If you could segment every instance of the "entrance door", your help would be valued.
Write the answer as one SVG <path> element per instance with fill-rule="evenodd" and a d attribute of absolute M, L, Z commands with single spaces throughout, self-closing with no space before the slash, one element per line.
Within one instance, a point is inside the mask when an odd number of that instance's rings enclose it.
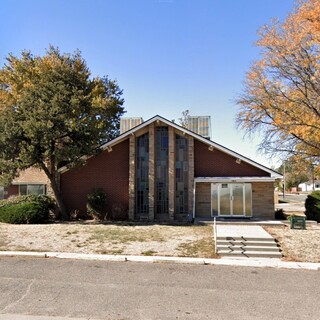
<path fill-rule="evenodd" d="M 212 198 L 211 203 L 211 212 L 212 216 L 216 216 L 217 214 L 220 216 L 232 216 L 236 217 L 251 216 L 251 202 L 252 197 L 251 184 L 249 183 L 220 183 L 214 184 L 213 182 L 211 189 L 212 190 L 211 194 Z"/>
<path fill-rule="evenodd" d="M 235 216 L 241 216 L 245 215 L 244 208 L 245 208 L 244 191 L 244 184 L 232 184 L 232 194 L 231 198 L 232 212 L 231 214 Z"/>
<path fill-rule="evenodd" d="M 219 195 L 220 205 L 219 215 L 230 215 L 231 211 L 232 211 L 231 200 L 231 192 L 232 194 L 231 185 L 229 184 L 222 184 L 218 185 L 218 191 Z"/>

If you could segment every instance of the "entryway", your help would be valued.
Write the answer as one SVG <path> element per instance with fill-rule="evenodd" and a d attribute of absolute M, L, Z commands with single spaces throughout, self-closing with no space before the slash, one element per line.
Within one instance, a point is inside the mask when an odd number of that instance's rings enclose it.
<path fill-rule="evenodd" d="M 251 183 L 211 183 L 211 216 L 232 217 L 252 217 L 252 190 Z"/>

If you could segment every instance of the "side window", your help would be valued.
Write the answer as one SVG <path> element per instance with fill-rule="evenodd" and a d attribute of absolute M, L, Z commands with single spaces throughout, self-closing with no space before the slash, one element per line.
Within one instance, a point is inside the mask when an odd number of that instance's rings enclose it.
<path fill-rule="evenodd" d="M 19 185 L 20 195 L 41 195 L 46 194 L 46 185 L 40 184 L 27 184 L 25 185 Z"/>
<path fill-rule="evenodd" d="M 27 185 L 20 185 L 19 188 L 19 194 L 22 195 L 27 195 Z"/>

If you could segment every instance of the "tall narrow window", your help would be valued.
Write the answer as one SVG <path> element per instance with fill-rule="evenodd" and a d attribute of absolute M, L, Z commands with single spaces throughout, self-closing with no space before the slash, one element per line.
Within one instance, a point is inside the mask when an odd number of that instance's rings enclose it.
<path fill-rule="evenodd" d="M 188 180 L 189 175 L 188 156 L 188 139 L 183 137 L 179 135 L 176 135 L 175 142 L 175 213 L 188 213 Z"/>
<path fill-rule="evenodd" d="M 135 200 L 136 206 L 136 213 L 139 218 L 142 214 L 147 215 L 149 210 L 149 134 L 147 133 L 138 137 L 136 141 L 136 202 Z"/>
<path fill-rule="evenodd" d="M 156 178 L 156 197 L 155 201 L 156 213 L 160 214 L 164 213 L 168 213 L 168 197 L 169 199 L 168 184 L 169 179 L 168 168 L 169 164 L 168 163 L 168 147 L 169 142 L 168 133 L 168 127 L 157 127 L 156 130 L 156 174 L 155 172 Z"/>

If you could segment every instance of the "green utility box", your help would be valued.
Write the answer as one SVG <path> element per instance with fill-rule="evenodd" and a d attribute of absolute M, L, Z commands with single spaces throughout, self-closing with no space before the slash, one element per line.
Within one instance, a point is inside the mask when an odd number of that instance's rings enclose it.
<path fill-rule="evenodd" d="M 306 219 L 305 217 L 297 216 L 292 216 L 290 219 L 290 228 L 293 229 L 306 229 Z"/>

